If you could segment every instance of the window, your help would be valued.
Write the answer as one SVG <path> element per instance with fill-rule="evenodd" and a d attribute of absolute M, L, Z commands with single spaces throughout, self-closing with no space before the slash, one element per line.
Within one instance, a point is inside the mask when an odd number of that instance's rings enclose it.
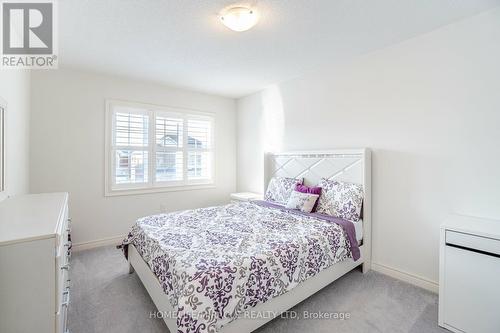
<path fill-rule="evenodd" d="M 213 139 L 214 117 L 210 114 L 164 107 L 114 101 L 107 101 L 107 137 L 106 195 L 154 192 L 204 187 L 214 185 L 214 165 L 213 158 L 214 150 Z"/>

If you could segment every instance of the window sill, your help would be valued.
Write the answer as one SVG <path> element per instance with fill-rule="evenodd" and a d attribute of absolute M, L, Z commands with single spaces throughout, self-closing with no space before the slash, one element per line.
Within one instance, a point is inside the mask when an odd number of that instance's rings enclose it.
<path fill-rule="evenodd" d="M 170 192 L 181 191 L 191 191 L 209 189 L 213 189 L 217 186 L 213 183 L 209 184 L 198 184 L 177 186 L 173 186 L 152 188 L 144 188 L 122 189 L 112 189 L 114 190 L 105 189 L 104 197 L 134 195 L 149 194 Z"/>

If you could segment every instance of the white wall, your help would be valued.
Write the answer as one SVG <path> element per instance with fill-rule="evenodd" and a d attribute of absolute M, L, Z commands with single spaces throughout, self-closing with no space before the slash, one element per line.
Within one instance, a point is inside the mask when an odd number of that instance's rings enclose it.
<path fill-rule="evenodd" d="M 325 67 L 296 79 L 273 86 L 260 93 L 238 100 L 238 190 L 262 191 L 262 157 L 265 150 L 297 150 L 357 147 L 373 148 L 373 262 L 418 276 L 434 282 L 438 281 L 438 227 L 448 213 L 455 212 L 500 219 L 500 9 L 496 9 L 356 59 L 339 67 Z"/>
<path fill-rule="evenodd" d="M 68 191 L 70 195 L 70 207 L 73 224 L 73 239 L 75 243 L 81 243 L 114 237 L 126 234 L 136 218 L 160 212 L 163 205 L 168 211 L 214 205 L 229 201 L 229 193 L 235 190 L 236 182 L 236 161 L 235 100 L 186 91 L 153 84 L 71 70 L 35 71 L 32 76 L 31 159 L 31 191 L 36 192 Z M 195 109 L 216 113 L 216 188 L 192 191 L 184 191 L 112 197 L 104 197 L 104 168 L 105 102 L 108 98 Z"/>
<path fill-rule="evenodd" d="M 6 102 L 7 106 L 5 113 L 5 174 L 6 178 L 5 191 L 0 193 L 0 201 L 10 196 L 27 193 L 29 189 L 29 128 L 30 94 L 30 72 L 23 70 L 2 70 L 0 73 L 0 98 Z"/>

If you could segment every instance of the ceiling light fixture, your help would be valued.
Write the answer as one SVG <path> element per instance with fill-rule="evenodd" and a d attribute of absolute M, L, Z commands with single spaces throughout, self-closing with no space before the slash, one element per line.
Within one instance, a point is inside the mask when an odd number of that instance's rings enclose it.
<path fill-rule="evenodd" d="M 221 22 L 227 27 L 232 30 L 239 32 L 248 30 L 256 24 L 258 20 L 258 16 L 257 12 L 253 9 L 247 7 L 241 6 L 233 6 L 222 11 L 220 18 Z"/>

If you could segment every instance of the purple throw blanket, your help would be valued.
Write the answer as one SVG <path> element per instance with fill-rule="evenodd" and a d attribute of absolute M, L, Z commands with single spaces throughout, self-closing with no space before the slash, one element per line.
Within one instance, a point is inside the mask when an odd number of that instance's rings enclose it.
<path fill-rule="evenodd" d="M 303 212 L 299 210 L 291 209 L 285 207 L 281 205 L 270 203 L 272 202 L 261 200 L 255 200 L 251 202 L 261 206 L 279 209 L 290 213 L 317 218 L 323 220 L 340 225 L 346 233 L 350 243 L 352 256 L 355 262 L 360 258 L 360 251 L 356 237 L 356 234 L 354 224 L 351 222 L 337 217 L 316 213 L 309 213 Z"/>

